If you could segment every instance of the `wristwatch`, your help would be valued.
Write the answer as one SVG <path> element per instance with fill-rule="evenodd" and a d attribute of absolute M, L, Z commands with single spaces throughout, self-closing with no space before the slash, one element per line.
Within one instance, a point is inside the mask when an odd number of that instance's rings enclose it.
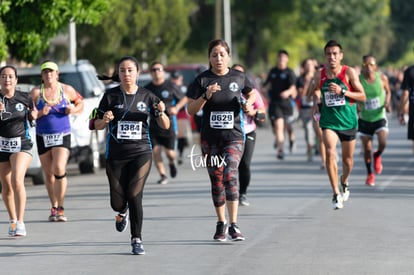
<path fill-rule="evenodd" d="M 203 99 L 207 101 L 208 101 L 207 94 L 205 92 L 201 95 L 202 99 Z"/>
<path fill-rule="evenodd" d="M 341 91 L 342 95 L 346 95 L 345 94 L 347 91 L 348 90 L 342 89 Z"/>

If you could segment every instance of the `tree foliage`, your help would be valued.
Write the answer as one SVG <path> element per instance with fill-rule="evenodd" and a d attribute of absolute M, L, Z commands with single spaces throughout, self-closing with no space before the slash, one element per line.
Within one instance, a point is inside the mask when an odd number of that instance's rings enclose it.
<path fill-rule="evenodd" d="M 112 65 L 115 60 L 124 55 L 135 55 L 140 61 L 149 62 L 156 60 L 166 61 L 162 57 L 179 62 L 191 62 L 196 57 L 206 58 L 206 45 L 214 36 L 215 8 L 216 0 L 7 0 L 1 0 L 0 5 L 0 59 L 4 60 L 7 53 L 17 59 L 29 62 L 37 61 L 49 46 L 49 42 L 58 32 L 67 29 L 68 22 L 72 19 L 77 22 L 78 46 L 78 58 L 90 59 L 101 70 Z M 413 35 L 409 28 L 413 23 L 414 2 L 402 0 L 274 0 L 231 0 L 232 22 L 233 61 L 243 63 L 249 68 L 266 69 L 275 62 L 277 50 L 286 49 L 290 54 L 290 65 L 295 66 L 303 59 L 309 57 L 323 58 L 323 47 L 327 40 L 334 39 L 341 43 L 345 52 L 345 62 L 352 66 L 360 64 L 362 55 L 370 53 L 376 56 L 379 63 L 388 60 L 395 62 L 403 58 L 410 58 L 414 42 Z"/>
<path fill-rule="evenodd" d="M 384 60 L 392 40 L 392 32 L 389 23 L 390 9 L 389 0 L 371 0 L 367 1 L 353 0 L 348 0 L 342 5 L 333 0 L 304 0 L 302 3 L 302 16 L 309 26 L 322 26 L 325 40 L 334 39 L 341 43 L 345 52 L 345 61 L 353 65 L 360 64 L 362 55 L 370 53 L 375 55 L 379 61 Z"/>
<path fill-rule="evenodd" d="M 408 52 L 408 56 L 413 57 L 413 53 L 414 35 L 411 28 L 414 24 L 414 3 L 402 0 L 391 0 L 390 6 L 391 8 L 391 17 L 392 27 L 395 34 L 395 38 L 389 51 L 389 57 L 391 61 L 397 61 L 406 52 Z M 405 60 L 410 63 L 414 61 L 411 60 Z"/>
<path fill-rule="evenodd" d="M 0 2 L 0 27 L 2 27 L 0 33 L 0 60 L 5 60 L 7 51 L 13 57 L 19 60 L 24 60 L 28 62 L 35 62 L 49 46 L 50 39 L 57 35 L 60 30 L 67 27 L 70 20 L 87 24 L 95 24 L 99 23 L 102 14 L 106 12 L 111 5 L 112 0 L 44 0 L 40 1 L 28 0 L 4 0 Z"/>
<path fill-rule="evenodd" d="M 78 52 L 79 56 L 87 58 L 93 61 L 95 65 L 100 68 L 112 65 L 115 60 L 124 55 L 135 55 L 140 61 L 147 62 L 151 62 L 157 59 L 161 59 L 163 55 L 168 56 L 172 55 L 180 49 L 187 38 L 190 31 L 190 27 L 188 17 L 193 6 L 189 0 L 118 0 L 112 7 L 112 11 L 106 16 L 102 20 L 101 24 L 95 27 L 87 26 L 83 25 L 79 27 L 78 34 L 79 40 L 82 46 Z"/>

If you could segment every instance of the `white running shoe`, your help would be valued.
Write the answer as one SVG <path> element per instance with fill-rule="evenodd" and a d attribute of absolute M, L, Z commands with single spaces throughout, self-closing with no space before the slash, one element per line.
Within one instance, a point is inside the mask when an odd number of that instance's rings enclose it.
<path fill-rule="evenodd" d="M 25 224 L 22 222 L 17 221 L 16 226 L 15 236 L 26 236 L 26 231 Z"/>
<path fill-rule="evenodd" d="M 348 184 L 342 184 L 342 192 L 343 190 L 342 197 L 344 202 L 348 201 L 350 194 L 350 192 Z"/>
<path fill-rule="evenodd" d="M 335 210 L 344 208 L 343 207 L 343 199 L 341 195 L 339 194 L 334 194 L 332 199 L 333 209 Z"/>
<path fill-rule="evenodd" d="M 350 194 L 349 184 L 348 182 L 344 183 L 342 183 L 342 179 L 343 175 L 341 175 L 340 180 L 340 184 L 342 185 L 340 185 L 342 189 L 341 192 L 342 190 L 342 197 L 344 202 L 348 201 Z"/>

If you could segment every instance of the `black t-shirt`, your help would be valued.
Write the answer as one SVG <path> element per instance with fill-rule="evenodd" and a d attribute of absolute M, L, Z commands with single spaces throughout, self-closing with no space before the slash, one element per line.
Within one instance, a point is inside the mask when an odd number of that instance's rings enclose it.
<path fill-rule="evenodd" d="M 414 117 L 414 66 L 409 66 L 404 72 L 403 83 L 402 81 L 401 87 L 402 91 L 407 90 L 409 91 L 409 95 L 408 99 L 409 103 L 409 115 L 410 117 Z"/>
<path fill-rule="evenodd" d="M 108 124 L 108 131 L 109 139 L 107 142 L 107 150 L 106 155 L 107 159 L 122 159 L 135 157 L 139 155 L 151 152 L 151 146 L 148 129 L 148 119 L 149 115 L 154 115 L 154 110 L 153 105 L 160 99 L 144 87 L 139 87 L 138 91 L 134 94 L 128 95 L 121 91 L 120 86 L 116 86 L 106 92 L 100 102 L 98 110 L 98 116 L 101 120 L 105 111 L 111 110 L 115 118 Z"/>
<path fill-rule="evenodd" d="M 163 129 L 157 124 L 154 116 L 150 116 L 150 130 L 151 136 L 157 136 L 170 137 L 174 135 L 177 130 L 177 126 L 176 117 L 168 115 L 168 109 L 173 106 L 185 96 L 179 87 L 173 83 L 169 81 L 165 81 L 162 85 L 156 85 L 152 82 L 146 85 L 145 88 L 152 92 L 159 98 L 163 101 L 166 107 L 166 114 L 170 119 L 171 125 L 169 129 Z"/>
<path fill-rule="evenodd" d="M 33 109 L 33 103 L 28 93 L 26 93 L 16 90 L 14 96 L 11 98 L 7 98 L 0 94 L 0 101 L 3 102 L 4 110 L 1 115 L 0 126 L 0 136 L 6 138 L 13 138 L 20 137 L 22 146 L 22 148 L 27 148 L 27 145 L 32 144 L 30 135 L 29 134 L 29 129 L 28 114 L 31 109 Z"/>
<path fill-rule="evenodd" d="M 286 90 L 290 87 L 296 84 L 296 76 L 294 72 L 289 68 L 281 69 L 274 67 L 270 71 L 264 84 L 270 83 L 271 86 L 268 92 L 269 97 L 272 104 L 273 103 L 283 101 L 289 101 L 289 99 L 283 99 L 280 97 L 280 93 Z"/>
<path fill-rule="evenodd" d="M 239 140 L 244 140 L 244 134 L 241 104 L 241 93 L 246 94 L 250 92 L 253 88 L 244 73 L 230 69 L 226 75 L 220 76 L 216 75 L 210 70 L 205 71 L 196 77 L 195 81 L 188 87 L 187 95 L 189 98 L 196 99 L 200 97 L 206 90 L 208 86 L 216 83 L 221 86 L 221 90 L 216 92 L 205 104 L 203 108 L 203 112 L 201 124 L 201 139 L 206 141 L 211 144 L 216 143 L 220 140 L 226 141 Z"/>

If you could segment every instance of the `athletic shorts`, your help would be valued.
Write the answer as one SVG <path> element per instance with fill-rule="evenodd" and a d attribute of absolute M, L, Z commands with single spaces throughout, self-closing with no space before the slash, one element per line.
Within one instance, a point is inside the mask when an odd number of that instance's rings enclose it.
<path fill-rule="evenodd" d="M 27 139 L 23 139 L 25 140 L 22 140 L 21 147 L 19 152 L 23 152 L 33 155 L 32 149 L 33 145 L 32 141 Z M 17 153 L 15 152 L 0 152 L 0 162 L 8 162 L 10 158 L 11 155 Z"/>
<path fill-rule="evenodd" d="M 0 152 L 0 162 L 8 162 L 10 160 L 10 156 L 16 153 Z M 32 149 L 28 149 L 26 150 L 22 150 L 19 152 L 24 152 L 32 156 L 33 154 L 33 153 Z"/>
<path fill-rule="evenodd" d="M 361 119 L 358 120 L 358 131 L 361 136 L 367 136 L 371 137 L 375 134 L 379 132 L 384 130 L 384 131 L 388 132 L 388 122 L 385 118 L 378 121 L 372 122 L 365 121 Z"/>
<path fill-rule="evenodd" d="M 335 130 L 327 128 L 322 128 L 322 132 L 323 131 L 327 129 L 328 129 L 335 132 L 339 138 L 339 139 L 341 142 L 346 141 L 351 141 L 356 139 L 357 129 L 343 130 Z"/>
<path fill-rule="evenodd" d="M 166 148 L 171 150 L 175 150 L 176 138 L 176 137 L 177 136 L 173 135 L 169 137 L 159 136 L 151 136 L 151 142 L 153 147 L 157 145 L 162 146 Z"/>
<path fill-rule="evenodd" d="M 408 121 L 407 130 L 408 130 L 407 134 L 407 138 L 411 140 L 414 140 L 414 115 L 410 115 Z"/>
<path fill-rule="evenodd" d="M 289 117 L 293 116 L 293 108 L 290 102 L 291 101 L 281 101 L 283 102 L 271 103 L 269 106 L 269 117 L 271 121 L 273 121 L 280 118 L 284 118 L 286 121 Z"/>
<path fill-rule="evenodd" d="M 69 134 L 67 134 L 63 136 L 63 142 L 62 144 L 48 147 L 45 147 L 45 145 L 44 140 L 42 135 L 36 135 L 37 146 L 38 150 L 38 154 L 41 155 L 45 153 L 50 150 L 54 147 L 63 147 L 68 149 L 69 151 L 71 147 L 71 135 Z"/>

